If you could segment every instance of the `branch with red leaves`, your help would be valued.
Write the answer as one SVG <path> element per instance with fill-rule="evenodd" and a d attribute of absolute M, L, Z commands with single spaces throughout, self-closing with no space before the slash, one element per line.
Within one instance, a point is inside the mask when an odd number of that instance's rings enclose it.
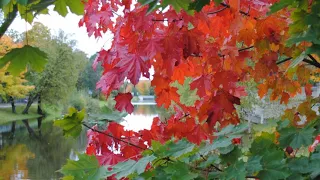
<path fill-rule="evenodd" d="M 128 141 L 124 140 L 120 138 L 118 138 L 109 134 L 106 133 L 98 130 L 96 129 L 94 129 L 88 125 L 84 123 L 82 123 L 82 125 L 93 131 L 104 135 L 110 137 L 114 139 L 125 143 L 134 147 L 144 150 L 151 150 L 153 153 L 153 150 L 147 148 L 141 147 Z"/>

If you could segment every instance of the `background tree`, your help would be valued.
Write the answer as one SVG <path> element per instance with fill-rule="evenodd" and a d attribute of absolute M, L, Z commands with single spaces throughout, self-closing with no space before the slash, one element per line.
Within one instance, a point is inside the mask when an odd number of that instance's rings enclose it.
<path fill-rule="evenodd" d="M 41 101 L 56 107 L 63 105 L 68 99 L 68 98 L 75 89 L 79 74 L 82 70 L 87 59 L 85 54 L 81 51 L 72 49 L 75 44 L 73 40 L 68 40 L 62 31 L 56 36 L 52 36 L 49 29 L 40 23 L 35 23 L 32 29 L 27 32 L 28 36 L 28 43 L 38 47 L 48 54 L 48 62 L 43 72 L 39 73 L 29 70 L 26 76 L 30 83 L 36 87 L 30 94 L 27 105 L 22 113 L 28 113 L 29 108 L 37 98 L 39 102 L 38 105 L 39 113 L 41 110 Z"/>
<path fill-rule="evenodd" d="M 34 86 L 31 86 L 25 85 L 27 81 L 24 77 L 25 72 L 23 72 L 18 76 L 14 76 L 7 72 L 8 65 L 0 69 L 0 95 L 3 99 L 7 101 L 9 100 L 12 106 L 12 113 L 16 113 L 15 105 L 14 100 L 16 98 L 24 98 L 30 91 L 34 89 Z M 21 47 L 21 44 L 15 43 L 13 41 L 9 36 L 3 36 L 0 40 L 0 57 L 1 57 L 7 53 L 12 49 L 17 47 Z"/>
<path fill-rule="evenodd" d="M 100 91 L 96 89 L 96 84 L 99 80 L 101 76 L 102 72 L 102 67 L 97 67 L 95 71 L 92 67 L 92 65 L 97 55 L 95 54 L 88 59 L 90 60 L 86 62 L 84 70 L 80 72 L 80 75 L 78 80 L 77 85 L 78 90 L 84 89 L 83 90 L 92 92 L 92 96 L 95 97 L 99 96 L 100 92 Z"/>

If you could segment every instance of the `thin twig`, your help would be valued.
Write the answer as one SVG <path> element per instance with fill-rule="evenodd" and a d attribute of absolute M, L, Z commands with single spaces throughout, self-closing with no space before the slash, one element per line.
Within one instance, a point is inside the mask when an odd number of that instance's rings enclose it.
<path fill-rule="evenodd" d="M 222 9 L 212 12 L 207 13 L 207 15 L 210 15 L 218 13 L 228 8 L 229 7 L 224 6 L 226 7 L 223 7 Z"/>
<path fill-rule="evenodd" d="M 292 59 L 292 57 L 287 57 L 289 58 L 286 58 L 275 63 L 278 65 L 283 63 Z"/>
<path fill-rule="evenodd" d="M 101 134 L 105 135 L 114 139 L 128 144 L 134 147 L 144 150 L 151 150 L 153 153 L 153 150 L 146 148 L 141 147 L 132 143 L 119 138 L 113 136 L 104 132 L 91 128 L 91 127 L 84 123 L 82 123 L 82 125 L 95 132 L 97 132 Z"/>
<path fill-rule="evenodd" d="M 238 52 L 241 52 L 249 49 L 254 48 L 254 46 L 250 46 L 248 47 L 239 49 Z"/>
<path fill-rule="evenodd" d="M 239 13 L 246 16 L 250 17 L 250 14 L 247 12 L 245 12 L 241 10 L 240 9 Z M 221 3 L 219 4 L 225 7 L 230 8 L 230 5 L 223 3 Z M 258 18 L 256 17 L 252 17 L 256 20 L 258 20 Z"/>

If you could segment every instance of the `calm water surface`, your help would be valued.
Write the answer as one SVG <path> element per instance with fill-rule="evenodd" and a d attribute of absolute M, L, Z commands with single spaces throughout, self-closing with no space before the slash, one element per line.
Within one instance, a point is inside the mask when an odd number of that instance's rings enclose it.
<path fill-rule="evenodd" d="M 42 120 L 40 125 L 37 120 L 30 120 L 28 123 L 30 128 L 27 128 L 25 123 L 21 122 L 17 122 L 15 128 L 13 137 L 12 134 L 12 124 L 0 125 L 0 180 L 10 180 L 23 179 L 40 180 L 59 179 L 62 175 L 57 171 L 65 164 L 67 159 L 77 159 L 76 152 L 84 152 L 87 142 L 85 130 L 81 134 L 77 139 L 68 138 L 64 138 L 60 129 L 52 125 L 52 121 Z M 128 129 L 137 130 L 145 128 L 150 128 L 153 119 L 157 114 L 155 106 L 138 105 L 135 109 L 134 113 L 125 117 L 126 121 L 122 123 Z"/>

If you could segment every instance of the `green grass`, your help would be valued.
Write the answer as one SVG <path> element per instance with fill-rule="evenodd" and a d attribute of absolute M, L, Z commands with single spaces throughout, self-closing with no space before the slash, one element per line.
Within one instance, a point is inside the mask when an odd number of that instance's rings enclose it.
<path fill-rule="evenodd" d="M 3 124 L 14 121 L 28 119 L 34 119 L 40 117 L 39 113 L 38 115 L 37 112 L 37 107 L 35 106 L 31 106 L 29 110 L 29 114 L 21 114 L 25 106 L 17 106 L 16 108 L 17 114 L 13 114 L 11 111 L 11 107 L 5 108 L 0 108 L 0 124 Z"/>

